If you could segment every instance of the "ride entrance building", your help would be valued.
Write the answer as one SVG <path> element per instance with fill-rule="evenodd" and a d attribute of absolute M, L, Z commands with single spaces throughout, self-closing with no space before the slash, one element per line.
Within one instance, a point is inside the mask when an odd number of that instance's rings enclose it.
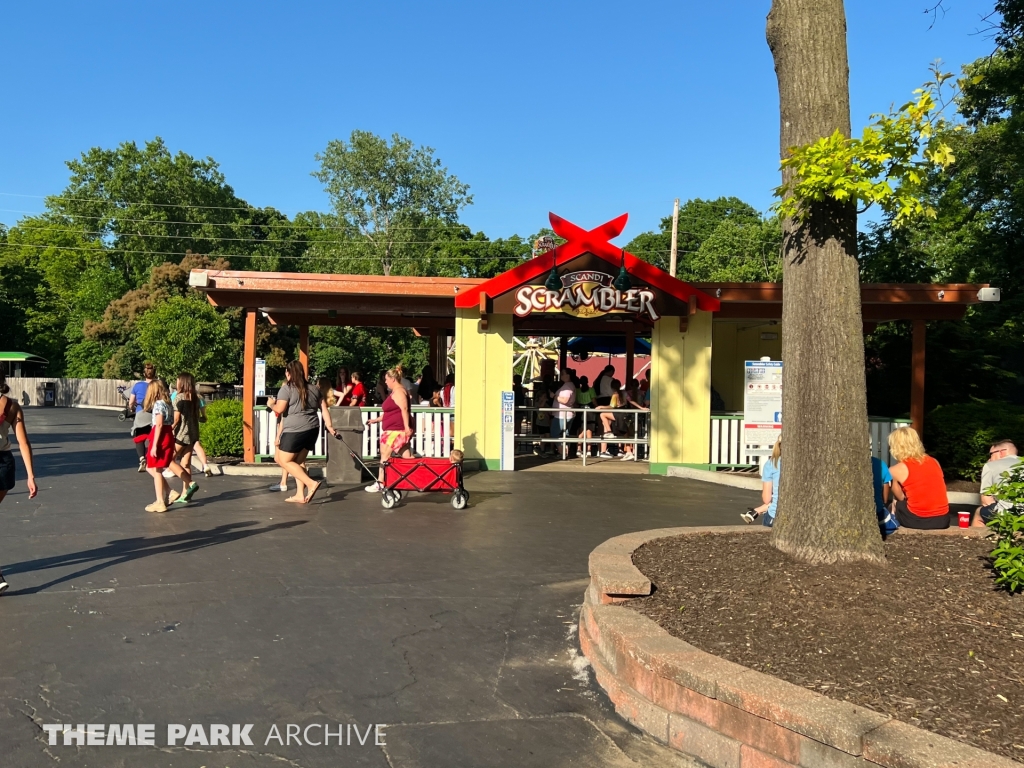
<path fill-rule="evenodd" d="M 418 452 L 443 456 L 455 446 L 484 468 L 499 469 L 506 432 L 503 419 L 503 394 L 512 388 L 515 337 L 558 337 L 561 369 L 567 366 L 568 339 L 621 338 L 627 383 L 633 376 L 638 339 L 649 343 L 650 418 L 644 453 L 652 474 L 664 474 L 671 465 L 710 468 L 751 464 L 741 433 L 746 361 L 782 360 L 782 283 L 687 283 L 611 244 L 626 226 L 626 214 L 588 231 L 551 213 L 550 224 L 563 243 L 491 279 L 193 270 L 189 282 L 215 306 L 243 308 L 245 319 L 243 410 L 246 461 L 254 461 L 272 452 L 268 425 L 255 397 L 257 322 L 299 326 L 301 362 L 308 368 L 308 328 L 314 325 L 415 328 L 428 342 L 428 360 L 440 380 L 449 369 L 448 351 L 454 339 L 455 400 L 453 409 L 433 409 L 417 416 Z M 861 297 L 865 333 L 881 322 L 900 320 L 913 323 L 911 419 L 920 430 L 924 417 L 924 348 L 926 321 L 962 319 L 968 305 L 993 297 L 989 286 L 961 284 L 862 284 Z M 892 428 L 892 420 L 877 420 L 875 447 L 886 459 L 883 436 Z M 373 456 L 372 439 L 367 435 L 364 454 Z M 717 394 L 716 411 L 712 411 L 712 389 Z"/>

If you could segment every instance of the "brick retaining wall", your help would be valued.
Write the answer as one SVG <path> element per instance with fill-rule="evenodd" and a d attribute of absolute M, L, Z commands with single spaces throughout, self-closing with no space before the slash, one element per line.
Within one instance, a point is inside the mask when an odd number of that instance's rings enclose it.
<path fill-rule="evenodd" d="M 846 702 L 841 702 L 709 654 L 671 635 L 650 619 L 615 603 L 651 593 L 651 582 L 632 564 L 632 552 L 652 539 L 705 532 L 765 535 L 767 528 L 745 527 L 670 528 L 629 534 L 608 540 L 590 554 L 590 580 L 580 618 L 579 634 L 582 651 L 594 668 L 596 678 L 621 716 L 653 737 L 716 768 L 966 768 L 1020 768 L 1021 764 Z"/>

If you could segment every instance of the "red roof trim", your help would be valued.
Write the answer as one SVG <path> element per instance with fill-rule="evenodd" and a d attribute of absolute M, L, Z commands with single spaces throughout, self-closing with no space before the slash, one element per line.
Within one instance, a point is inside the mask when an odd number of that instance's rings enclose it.
<path fill-rule="evenodd" d="M 662 270 L 612 245 L 609 240 L 622 233 L 629 214 L 624 214 L 588 232 L 551 212 L 549 218 L 554 231 L 567 241 L 553 251 L 555 265 L 562 265 L 588 252 L 618 267 L 624 256 L 624 263 L 629 274 L 684 302 L 695 296 L 698 308 L 705 311 L 717 311 L 721 308 L 719 300 L 687 283 L 671 276 Z M 502 295 L 548 272 L 552 266 L 552 251 L 541 255 L 456 296 L 455 305 L 460 308 L 477 307 L 482 294 L 492 298 Z"/>

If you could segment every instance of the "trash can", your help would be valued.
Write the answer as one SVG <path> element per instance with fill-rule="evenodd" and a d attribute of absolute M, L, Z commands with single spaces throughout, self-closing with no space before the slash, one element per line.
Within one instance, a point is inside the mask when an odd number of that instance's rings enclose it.
<path fill-rule="evenodd" d="M 329 485 L 336 486 L 353 486 L 361 484 L 364 480 L 362 467 L 350 456 L 350 451 L 361 457 L 364 427 L 360 407 L 330 407 L 330 412 L 332 424 L 337 432 L 337 438 L 327 434 L 328 446 L 328 457 L 326 471 L 326 478 Z"/>
<path fill-rule="evenodd" d="M 45 382 L 42 384 L 43 394 L 43 399 L 42 406 L 53 407 L 56 405 L 56 388 L 54 382 Z"/>

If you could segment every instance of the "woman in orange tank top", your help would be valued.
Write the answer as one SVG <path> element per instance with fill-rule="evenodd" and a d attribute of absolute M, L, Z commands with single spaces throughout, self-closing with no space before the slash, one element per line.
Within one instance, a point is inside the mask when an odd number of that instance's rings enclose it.
<path fill-rule="evenodd" d="M 899 462 L 890 469 L 894 481 L 892 487 L 896 499 L 893 510 L 901 526 L 918 529 L 943 529 L 949 527 L 949 505 L 943 473 L 940 465 L 934 458 L 926 454 L 918 433 L 911 427 L 900 427 L 891 433 L 888 440 L 890 452 Z"/>

